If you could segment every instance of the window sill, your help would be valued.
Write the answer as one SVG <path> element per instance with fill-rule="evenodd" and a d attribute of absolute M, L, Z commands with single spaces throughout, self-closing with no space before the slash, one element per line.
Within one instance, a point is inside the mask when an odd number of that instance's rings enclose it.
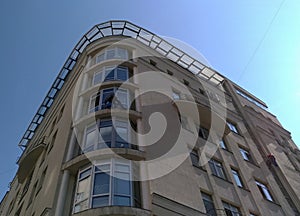
<path fill-rule="evenodd" d="M 147 216 L 151 216 L 151 212 L 148 210 L 143 209 L 134 207 L 126 206 L 105 206 L 107 207 L 103 207 L 91 209 L 87 209 L 80 212 L 74 213 L 72 215 L 80 216 L 91 215 L 112 215 L 129 216 L 134 215 Z"/>
<path fill-rule="evenodd" d="M 228 180 L 218 176 L 214 174 L 211 175 L 217 178 L 222 180 L 231 184 L 234 184 L 232 182 Z"/>
<path fill-rule="evenodd" d="M 220 149 L 223 149 L 222 150 L 231 154 L 233 154 L 233 152 L 227 149 L 225 149 L 220 147 Z"/>
<path fill-rule="evenodd" d="M 243 160 L 247 162 L 247 163 L 252 165 L 258 168 L 260 168 L 260 166 L 254 162 L 253 161 L 245 160 L 245 159 Z"/>
<path fill-rule="evenodd" d="M 250 192 L 252 192 L 250 190 L 244 187 L 238 186 L 237 187 L 245 191 Z"/>
<path fill-rule="evenodd" d="M 201 166 L 192 164 L 192 166 L 205 172 L 208 172 Z"/>

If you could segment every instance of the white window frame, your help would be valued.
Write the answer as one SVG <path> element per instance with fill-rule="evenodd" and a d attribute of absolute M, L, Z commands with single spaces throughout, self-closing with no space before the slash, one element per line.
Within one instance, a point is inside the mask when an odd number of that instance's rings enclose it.
<path fill-rule="evenodd" d="M 117 59 L 128 60 L 128 50 L 126 48 L 120 47 L 112 47 L 114 48 L 110 48 L 106 49 L 98 54 L 97 53 L 95 61 L 96 63 L 97 64 L 107 60 L 113 59 Z M 109 51 L 114 51 L 114 56 L 112 58 L 108 58 L 108 52 L 111 52 Z M 119 52 L 121 50 L 125 51 L 125 55 L 126 56 L 122 57 Z M 103 54 L 103 59 L 99 60 L 99 57 L 102 56 Z"/>
<path fill-rule="evenodd" d="M 111 206 L 116 205 L 112 202 L 114 202 L 114 197 L 117 196 L 123 196 L 119 194 L 115 194 L 114 189 L 114 183 L 113 181 L 115 176 L 115 172 L 120 172 L 129 174 L 129 187 L 130 194 L 125 196 L 130 197 L 130 202 L 129 206 L 134 206 L 135 200 L 134 201 L 135 195 L 133 177 L 133 165 L 131 161 L 127 160 L 111 158 L 112 159 L 108 159 L 99 161 L 93 161 L 94 165 L 90 165 L 80 170 L 79 171 L 77 175 L 76 188 L 75 194 L 73 202 L 73 208 L 72 212 L 75 213 L 81 212 L 85 210 L 87 210 L 85 209 L 80 210 L 75 212 L 75 206 L 79 203 L 83 201 L 81 200 L 80 202 L 76 202 L 76 196 L 79 185 L 80 180 L 79 178 L 81 173 L 82 173 L 90 169 L 91 169 L 90 174 L 90 188 L 87 189 L 89 194 L 88 199 L 88 209 L 92 209 L 93 207 L 92 206 L 93 198 L 101 196 L 102 195 L 93 195 L 93 191 L 95 186 L 95 177 L 98 172 L 95 171 L 97 166 L 101 166 L 104 165 L 109 164 L 109 187 L 108 200 L 108 204 L 104 206 Z M 128 172 L 124 171 L 116 171 L 116 167 L 118 164 L 128 166 L 129 170 Z M 97 208 L 99 207 L 94 207 Z"/>
<path fill-rule="evenodd" d="M 101 69 L 101 70 L 94 72 L 93 76 L 92 83 L 93 86 L 98 84 L 102 82 L 112 81 L 116 81 L 121 79 L 118 79 L 117 76 L 117 70 L 119 69 L 117 68 L 126 70 L 126 79 L 126 81 L 129 77 L 129 68 L 124 66 L 112 65 L 114 66 L 106 66 L 102 68 Z M 109 70 L 114 70 L 114 78 L 111 80 L 105 80 L 106 75 L 106 71 L 108 71 Z M 100 82 L 95 83 L 95 77 L 99 74 L 101 74 L 100 81 Z M 120 80 L 123 81 L 125 81 L 125 80 Z"/>
<path fill-rule="evenodd" d="M 114 98 L 117 91 L 121 91 L 126 92 L 127 96 L 126 98 L 127 102 L 125 109 L 128 109 L 129 107 L 130 91 L 127 89 L 114 87 L 110 87 L 108 88 L 102 89 L 98 91 L 98 92 L 91 95 L 89 101 L 88 110 L 88 114 L 96 112 L 103 109 L 102 108 L 103 96 L 103 92 L 106 90 L 112 89 L 113 90 Z M 99 102 L 97 106 L 94 105 L 96 104 L 92 104 L 92 100 L 97 98 L 98 96 L 99 98 Z M 98 110 L 96 111 L 95 110 L 98 105 Z"/>
<path fill-rule="evenodd" d="M 117 127 L 118 126 L 118 122 L 122 123 L 126 123 L 127 135 L 127 140 L 128 138 L 127 144 L 128 142 L 128 148 L 132 149 L 133 148 L 132 146 L 133 144 L 131 142 L 132 138 L 132 134 L 130 133 L 131 129 L 130 131 L 131 126 L 129 121 L 125 119 L 113 117 L 111 118 L 105 118 L 98 121 L 96 123 L 90 124 L 85 127 L 83 141 L 83 151 L 90 148 L 92 146 L 93 146 L 91 151 L 94 151 L 103 148 L 98 148 L 98 145 L 100 140 L 99 135 L 100 137 L 100 121 L 110 120 L 112 123 L 112 127 L 115 126 Z M 88 132 L 91 127 L 94 127 L 94 131 L 95 129 L 97 131 L 97 135 L 96 142 L 92 145 L 90 145 L 87 149 L 86 146 L 87 136 Z M 116 128 L 112 128 L 112 133 L 115 133 L 111 135 L 111 148 L 116 148 L 116 139 L 117 135 Z"/>

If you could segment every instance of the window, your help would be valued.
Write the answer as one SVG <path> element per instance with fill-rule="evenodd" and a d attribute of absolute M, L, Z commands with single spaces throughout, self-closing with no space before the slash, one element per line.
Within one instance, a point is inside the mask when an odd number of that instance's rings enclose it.
<path fill-rule="evenodd" d="M 34 185 L 32 190 L 30 196 L 28 203 L 28 207 L 32 202 L 34 197 L 38 182 L 37 181 Z"/>
<path fill-rule="evenodd" d="M 195 149 L 194 149 L 190 152 L 190 156 L 192 164 L 193 165 L 199 167 L 199 158 L 198 151 Z"/>
<path fill-rule="evenodd" d="M 226 144 L 224 140 L 223 138 L 222 141 L 221 139 L 219 143 L 221 148 L 227 150 L 228 149 Z"/>
<path fill-rule="evenodd" d="M 96 112 L 96 111 L 104 109 L 117 108 L 127 109 L 128 107 L 129 95 L 128 90 L 124 89 L 112 88 L 108 88 L 106 89 L 100 90 L 99 92 L 91 96 L 90 100 L 89 109 L 89 113 Z"/>
<path fill-rule="evenodd" d="M 200 125 L 199 132 L 199 137 L 203 138 L 203 139 L 207 140 L 209 136 L 209 130 L 201 126 Z"/>
<path fill-rule="evenodd" d="M 172 92 L 172 96 L 174 100 L 180 100 L 181 98 L 180 97 L 180 93 L 178 91 L 174 90 Z"/>
<path fill-rule="evenodd" d="M 225 173 L 224 172 L 223 167 L 221 163 L 213 159 L 212 158 L 209 162 L 209 165 L 213 175 L 215 175 L 223 179 L 226 179 Z"/>
<path fill-rule="evenodd" d="M 273 199 L 269 190 L 266 185 L 265 185 L 262 183 L 258 181 L 255 181 L 257 186 L 258 186 L 258 187 L 264 198 L 268 200 L 273 202 Z"/>
<path fill-rule="evenodd" d="M 128 58 L 128 51 L 126 49 L 118 47 L 113 48 L 107 49 L 106 50 L 98 55 L 97 55 L 96 59 L 96 63 L 99 63 L 105 60 L 114 59 L 120 59 L 127 60 Z"/>
<path fill-rule="evenodd" d="M 136 148 L 136 146 L 130 144 L 129 123 L 125 120 L 114 120 L 114 124 L 111 119 L 102 119 L 96 124 L 91 125 L 86 128 L 85 137 L 85 141 L 84 150 L 85 152 L 105 148 Z"/>
<path fill-rule="evenodd" d="M 235 182 L 236 182 L 237 186 L 242 187 L 243 187 L 243 184 L 240 176 L 238 171 L 234 169 L 231 169 Z"/>
<path fill-rule="evenodd" d="M 240 152 L 244 160 L 248 161 L 253 162 L 252 158 L 248 150 L 246 150 L 240 147 Z"/>
<path fill-rule="evenodd" d="M 41 175 L 39 182 L 38 188 L 37 191 L 37 195 L 39 193 L 43 186 L 45 180 L 47 169 L 47 167 L 46 167 Z"/>
<path fill-rule="evenodd" d="M 150 59 L 149 63 L 153 66 L 156 66 L 158 64 L 156 62 Z"/>
<path fill-rule="evenodd" d="M 93 80 L 93 85 L 95 85 L 99 83 L 107 81 L 116 80 L 126 81 L 128 78 L 129 73 L 127 67 L 117 66 L 108 66 L 110 67 L 105 67 L 101 70 L 97 72 L 94 73 Z"/>
<path fill-rule="evenodd" d="M 89 208 L 96 208 L 100 207 L 113 205 L 122 206 L 140 206 L 140 200 L 136 200 L 140 197 L 140 186 L 138 182 L 133 182 L 132 179 L 132 165 L 129 160 L 113 159 L 109 160 L 97 162 L 95 166 L 91 166 L 80 171 L 78 175 L 77 187 L 74 202 L 74 213 L 82 211 Z"/>
<path fill-rule="evenodd" d="M 202 198 L 206 211 L 206 215 L 213 216 L 217 216 L 216 210 L 214 206 L 213 201 L 211 196 L 203 192 L 201 192 Z"/>
<path fill-rule="evenodd" d="M 239 210 L 239 208 L 228 203 L 224 202 L 223 201 L 223 205 L 226 215 L 227 216 L 242 216 L 242 215 Z"/>
<path fill-rule="evenodd" d="M 192 130 L 189 124 L 187 117 L 183 116 L 180 116 L 180 120 L 182 127 L 183 128 L 187 130 L 192 131 Z"/>
<path fill-rule="evenodd" d="M 232 122 L 227 122 L 227 125 L 231 131 L 237 134 L 239 134 L 238 130 L 235 124 L 231 123 Z"/>
<path fill-rule="evenodd" d="M 57 129 L 52 137 L 50 144 L 48 148 L 48 155 L 49 153 L 52 149 L 56 140 L 58 130 Z"/>

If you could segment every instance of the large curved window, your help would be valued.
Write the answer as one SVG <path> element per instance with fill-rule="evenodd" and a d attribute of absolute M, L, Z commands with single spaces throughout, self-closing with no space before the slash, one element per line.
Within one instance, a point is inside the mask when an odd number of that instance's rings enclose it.
<path fill-rule="evenodd" d="M 93 76 L 93 85 L 103 82 L 114 80 L 126 81 L 128 78 L 128 73 L 129 75 L 128 69 L 127 67 L 119 66 L 110 66 L 102 68 L 100 71 L 95 72 Z"/>
<path fill-rule="evenodd" d="M 141 207 L 140 200 L 140 186 L 138 181 L 133 181 L 133 169 L 136 173 L 136 167 L 134 170 L 131 163 L 131 162 L 127 160 L 115 159 L 110 159 L 108 160 L 96 162 L 94 166 L 90 166 L 86 168 L 79 171 L 75 196 L 73 212 L 75 213 L 91 208 L 96 208 L 106 206 L 132 206 Z"/>
<path fill-rule="evenodd" d="M 114 120 L 110 119 L 100 119 L 97 123 L 90 125 L 86 127 L 83 151 L 86 152 L 106 148 L 130 148 L 137 149 L 136 145 L 131 144 L 131 141 L 133 138 L 130 133 L 130 123 L 125 120 L 117 119 Z"/>
<path fill-rule="evenodd" d="M 89 106 L 88 112 L 90 113 L 95 112 L 99 110 L 106 109 L 115 108 L 128 109 L 129 99 L 129 93 L 127 89 L 123 89 L 115 87 L 111 88 L 109 88 L 100 90 L 99 92 L 91 96 Z"/>
<path fill-rule="evenodd" d="M 99 63 L 105 60 L 114 59 L 120 59 L 127 60 L 128 58 L 128 51 L 126 49 L 118 47 L 113 47 L 115 48 L 110 48 L 105 50 L 98 55 L 96 57 L 96 63 Z"/>

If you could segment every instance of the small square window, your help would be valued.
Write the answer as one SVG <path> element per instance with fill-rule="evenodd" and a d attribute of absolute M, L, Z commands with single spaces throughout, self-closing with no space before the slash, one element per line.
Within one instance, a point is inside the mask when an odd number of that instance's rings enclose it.
<path fill-rule="evenodd" d="M 149 63 L 153 66 L 156 66 L 158 64 L 156 62 L 150 59 Z"/>
<path fill-rule="evenodd" d="M 253 160 L 249 151 L 244 149 L 240 147 L 240 152 L 244 160 L 251 162 L 253 162 Z"/>
<path fill-rule="evenodd" d="M 199 132 L 199 137 L 201 137 L 203 139 L 207 140 L 209 136 L 209 130 L 201 126 L 200 125 Z"/>
<path fill-rule="evenodd" d="M 174 90 L 173 89 L 172 96 L 174 100 L 179 100 L 180 98 L 180 93 L 178 91 Z"/>
<path fill-rule="evenodd" d="M 238 171 L 234 169 L 231 169 L 235 182 L 236 182 L 237 186 L 242 187 L 243 187 L 243 184 L 240 176 Z"/>
<path fill-rule="evenodd" d="M 216 210 L 211 196 L 210 195 L 203 192 L 201 192 L 202 200 L 204 204 L 206 212 L 206 215 L 211 216 L 217 216 Z"/>
<path fill-rule="evenodd" d="M 221 162 L 219 162 L 213 159 L 212 158 L 209 162 L 210 170 L 211 168 L 212 174 L 213 174 L 221 178 L 226 180 L 226 178 L 224 170 Z"/>
<path fill-rule="evenodd" d="M 223 138 L 222 141 L 221 139 L 219 143 L 221 148 L 227 150 L 228 149 L 226 144 L 224 140 Z"/>
<path fill-rule="evenodd" d="M 255 182 L 264 198 L 268 200 L 273 202 L 274 201 L 270 192 L 267 186 L 264 184 L 256 180 Z"/>
<path fill-rule="evenodd" d="M 194 149 L 190 152 L 190 156 L 192 164 L 193 165 L 199 167 L 199 158 L 198 151 L 195 149 Z"/>
<path fill-rule="evenodd" d="M 227 125 L 231 131 L 237 134 L 239 134 L 238 130 L 235 124 L 231 123 L 232 122 L 227 122 Z"/>
<path fill-rule="evenodd" d="M 168 70 L 167 69 L 167 73 L 172 76 L 174 73 L 172 71 Z"/>
<path fill-rule="evenodd" d="M 242 214 L 240 212 L 239 208 L 235 206 L 223 201 L 223 205 L 225 212 L 226 216 L 242 216 Z"/>
<path fill-rule="evenodd" d="M 189 82 L 187 80 L 183 79 L 183 83 L 187 86 L 189 86 Z"/>

